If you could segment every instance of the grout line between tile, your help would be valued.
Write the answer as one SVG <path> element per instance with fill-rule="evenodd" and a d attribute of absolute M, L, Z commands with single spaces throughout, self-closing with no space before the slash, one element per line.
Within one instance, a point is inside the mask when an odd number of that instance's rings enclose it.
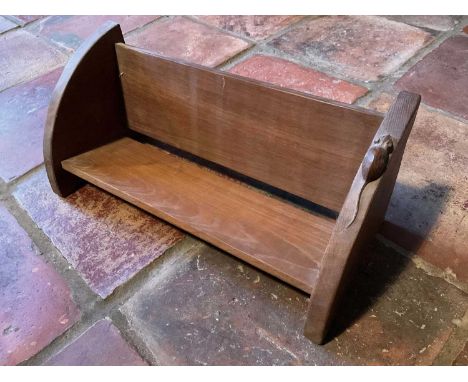
<path fill-rule="evenodd" d="M 156 24 L 163 23 L 175 17 L 173 16 L 161 16 L 143 25 L 128 32 L 123 35 L 124 37 L 124 41 L 127 37 L 131 37 L 134 35 L 144 31 L 152 26 Z"/>
<path fill-rule="evenodd" d="M 114 325 L 118 328 L 122 335 L 129 344 L 136 349 L 140 356 L 151 364 L 155 362 L 154 358 L 144 343 L 125 323 L 124 315 L 118 310 L 149 281 L 158 275 L 164 268 L 171 267 L 177 268 L 179 264 L 178 260 L 182 259 L 189 249 L 201 244 L 190 237 L 186 237 L 169 249 L 161 256 L 146 267 L 141 270 L 133 277 L 125 283 L 117 288 L 108 298 L 102 299 L 89 290 L 86 294 L 91 295 L 92 301 L 83 301 L 82 298 L 79 304 L 82 314 L 80 320 L 64 333 L 56 338 L 48 345 L 35 355 L 22 363 L 24 365 L 39 365 L 44 363 L 48 359 L 72 343 L 96 322 L 107 317 L 111 318 Z M 68 282 L 71 277 L 64 276 Z"/>
<path fill-rule="evenodd" d="M 465 316 L 461 319 L 452 320 L 457 327 L 452 333 L 435 359 L 432 364 L 433 365 L 442 366 L 447 365 L 451 366 L 468 343 L 468 309 L 464 315 Z"/>
<path fill-rule="evenodd" d="M 399 254 L 411 260 L 417 268 L 422 270 L 428 275 L 434 277 L 440 278 L 444 280 L 458 289 L 468 294 L 468 284 L 460 281 L 455 278 L 450 272 L 447 272 L 427 262 L 420 257 L 410 251 L 407 250 L 390 240 L 385 237 L 380 232 L 377 236 L 377 240 L 378 240 L 387 246 L 395 250 Z"/>

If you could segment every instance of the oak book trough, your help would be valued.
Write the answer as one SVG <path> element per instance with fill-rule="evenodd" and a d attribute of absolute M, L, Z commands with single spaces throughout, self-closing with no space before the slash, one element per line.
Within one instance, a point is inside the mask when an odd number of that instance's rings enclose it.
<path fill-rule="evenodd" d="M 166 58 L 125 44 L 118 24 L 108 22 L 84 43 L 71 58 L 57 84 L 49 107 L 44 146 L 46 169 L 52 188 L 59 195 L 66 196 L 78 189 L 87 181 L 243 260 L 311 295 L 304 334 L 317 343 L 323 343 L 340 298 L 347 287 L 364 245 L 372 238 L 384 216 L 395 182 L 404 150 L 420 101 L 419 95 L 401 92 L 385 115 L 200 66 Z"/>

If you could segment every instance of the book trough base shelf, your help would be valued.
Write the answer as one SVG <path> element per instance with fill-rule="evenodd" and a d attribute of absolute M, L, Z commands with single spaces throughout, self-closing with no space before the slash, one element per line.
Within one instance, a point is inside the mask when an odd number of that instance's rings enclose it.
<path fill-rule="evenodd" d="M 54 192 L 65 197 L 89 182 L 311 295 L 304 334 L 318 344 L 324 343 L 342 294 L 350 286 L 363 249 L 375 234 L 385 214 L 420 101 L 419 95 L 401 91 L 387 114 L 381 114 L 204 67 L 162 57 L 154 53 L 126 45 L 118 24 L 108 22 L 95 32 L 72 56 L 56 86 L 50 103 L 44 141 L 44 155 L 48 177 Z"/>

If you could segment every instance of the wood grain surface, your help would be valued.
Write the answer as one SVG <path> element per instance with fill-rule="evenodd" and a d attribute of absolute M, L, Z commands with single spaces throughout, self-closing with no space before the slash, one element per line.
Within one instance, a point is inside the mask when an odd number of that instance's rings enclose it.
<path fill-rule="evenodd" d="M 288 203 L 269 196 L 257 190 L 148 144 L 143 144 L 127 137 L 115 142 L 64 161 L 64 169 L 181 228 L 265 271 L 309 293 L 317 278 L 319 265 L 335 222 L 331 219 L 311 213 Z"/>
<path fill-rule="evenodd" d="M 128 120 L 129 128 L 173 146 L 333 210 L 339 211 L 362 159 L 382 119 L 381 115 L 366 110 L 335 102 L 222 72 L 161 57 L 149 52 L 117 43 L 116 49 Z"/>
<path fill-rule="evenodd" d="M 47 173 L 52 189 L 61 196 L 67 196 L 84 184 L 82 180 L 63 170 L 61 164 L 63 160 L 100 146 L 125 135 L 127 131 L 124 106 L 115 51 L 115 43 L 123 42 L 122 32 L 119 25 L 113 22 L 106 22 L 93 35 L 88 38 L 72 56 L 65 67 L 52 95 L 48 111 L 44 139 L 44 156 Z"/>
<path fill-rule="evenodd" d="M 368 183 L 362 191 L 363 179 L 362 165 L 357 173 L 337 220 L 334 228 L 322 262 L 318 279 L 311 296 L 305 330 L 305 334 L 316 343 L 323 343 L 327 339 L 326 335 L 338 306 L 347 288 L 351 286 L 351 281 L 359 262 L 363 249 L 376 234 L 385 214 L 396 180 L 407 140 L 413 125 L 421 96 L 407 92 L 401 92 L 386 115 L 374 138 L 374 143 L 386 136 L 390 136 L 393 142 L 393 151 L 390 157 L 385 171 L 381 177 L 374 181 Z M 349 223 L 355 212 L 356 198 L 360 195 L 359 208 L 354 220 L 350 226 Z"/>

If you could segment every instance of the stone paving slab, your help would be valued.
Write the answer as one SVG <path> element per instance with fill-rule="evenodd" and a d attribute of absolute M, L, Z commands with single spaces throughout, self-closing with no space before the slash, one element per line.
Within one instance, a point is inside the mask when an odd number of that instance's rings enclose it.
<path fill-rule="evenodd" d="M 270 44 L 275 48 L 310 61 L 319 60 L 331 65 L 336 72 L 362 81 L 375 81 L 393 72 L 418 51 L 433 39 L 430 34 L 418 28 L 379 17 L 369 16 L 330 16 L 311 20 L 274 39 Z"/>
<path fill-rule="evenodd" d="M 184 17 L 177 17 L 152 24 L 148 27 L 136 32 L 124 40 L 127 44 L 150 50 L 162 55 L 203 65 L 213 67 L 221 64 L 233 56 L 248 48 L 251 44 L 246 41 L 224 33 L 215 28 L 211 28 L 193 21 Z"/>
<path fill-rule="evenodd" d="M 151 351 L 160 365 L 238 365 L 357 364 L 430 364 L 443 346 L 455 327 L 451 320 L 461 317 L 468 306 L 466 295 L 444 281 L 429 276 L 389 248 L 377 243 L 368 250 L 369 264 L 357 277 L 339 317 L 345 318 L 335 325 L 334 333 L 339 335 L 323 347 L 312 344 L 302 334 L 307 308 L 307 296 L 238 260 L 207 246 L 173 261 L 172 268 L 164 269 L 122 307 L 131 327 Z"/>
<path fill-rule="evenodd" d="M 397 83 L 399 89 L 411 91 L 421 94 L 423 102 L 431 106 L 448 111 L 468 120 L 468 36 L 459 35 L 450 38 L 445 41 L 436 49 L 427 55 L 405 74 Z"/>
<path fill-rule="evenodd" d="M 244 37 L 259 41 L 263 40 L 271 36 L 292 24 L 302 19 L 302 16 L 285 16 L 281 15 L 271 16 L 250 16 L 246 15 L 242 16 L 230 16 L 226 15 L 222 16 L 211 15 L 209 16 L 195 16 L 201 21 L 233 33 L 238 34 Z"/>
<path fill-rule="evenodd" d="M 131 346 L 124 340 L 119 331 L 112 323 L 111 319 L 104 319 L 97 322 L 74 341 L 49 359 L 43 364 L 46 366 L 143 366 L 147 364 Z"/>
<path fill-rule="evenodd" d="M 467 136 L 468 124 L 449 117 L 421 105 L 412 132 L 410 136 L 382 231 L 385 236 L 451 275 L 458 281 L 468 283 L 468 172 L 468 141 Z M 384 94 L 370 105 L 382 112 L 386 111 L 395 97 L 389 94 Z"/>
<path fill-rule="evenodd" d="M 42 231 L 46 234 L 61 253 L 79 273 L 94 292 L 104 298 L 110 295 L 114 289 L 126 282 L 139 271 L 161 255 L 184 236 L 181 232 L 158 219 L 90 185 L 84 187 L 67 198 L 61 198 L 52 192 L 44 170 L 43 169 L 18 187 L 14 194 L 19 203 L 27 212 Z"/>
<path fill-rule="evenodd" d="M 0 177 L 5 182 L 9 182 L 22 175 L 43 162 L 43 135 L 49 101 L 57 80 L 63 69 L 59 68 L 34 80 L 10 88 L 0 93 Z"/>
<path fill-rule="evenodd" d="M 75 323 L 80 317 L 79 309 L 75 306 L 69 289 L 65 281 L 41 256 L 38 250 L 26 233 L 19 225 L 11 214 L 0 204 L 0 322 L 0 365 L 15 365 L 27 359 L 38 352 Z"/>
<path fill-rule="evenodd" d="M 276 57 L 260 55 L 256 55 L 239 63 L 229 70 L 232 73 L 263 81 L 326 98 L 351 104 L 353 103 L 360 97 L 367 93 L 368 89 L 358 85 L 332 77 L 320 72 L 292 62 Z"/>
<path fill-rule="evenodd" d="M 64 65 L 67 59 L 66 55 L 60 52 L 41 39 L 23 30 L 19 30 L 14 33 L 8 33 L 0 36 L 0 73 L 0 91 L 24 81 L 32 79 L 49 72 Z"/>

